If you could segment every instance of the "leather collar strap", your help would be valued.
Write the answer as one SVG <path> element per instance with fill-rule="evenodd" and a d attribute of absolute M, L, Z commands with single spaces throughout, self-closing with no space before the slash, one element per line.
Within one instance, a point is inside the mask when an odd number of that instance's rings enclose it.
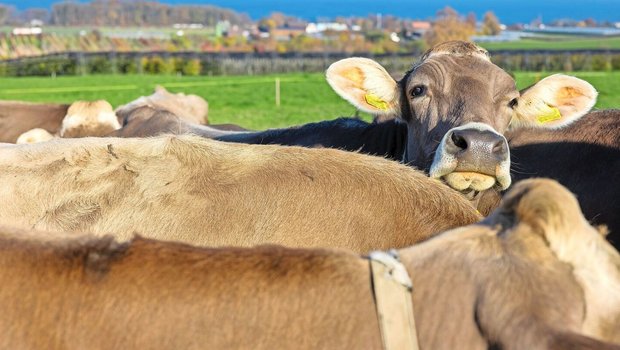
<path fill-rule="evenodd" d="M 385 252 L 381 251 L 377 251 L 369 253 L 369 258 L 373 290 L 384 350 L 398 350 L 402 349 L 419 350 L 412 304 L 412 282 L 405 268 L 398 259 L 396 251 Z"/>

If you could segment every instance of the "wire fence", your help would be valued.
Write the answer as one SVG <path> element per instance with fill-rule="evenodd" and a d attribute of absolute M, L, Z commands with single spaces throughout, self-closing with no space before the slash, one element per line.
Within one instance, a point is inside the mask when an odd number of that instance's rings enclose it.
<path fill-rule="evenodd" d="M 244 53 L 166 52 L 68 52 L 0 61 L 0 76 L 41 76 L 103 74 L 172 74 L 195 75 L 256 75 L 298 72 L 322 72 L 333 62 L 343 58 L 355 56 L 372 58 L 379 62 L 390 72 L 405 72 L 422 52 L 382 54 L 380 55 L 366 52 L 354 53 L 333 52 L 317 53 Z M 570 50 L 564 51 L 548 50 L 491 51 L 492 60 L 501 67 L 509 71 L 605 71 L 620 70 L 620 50 Z"/>

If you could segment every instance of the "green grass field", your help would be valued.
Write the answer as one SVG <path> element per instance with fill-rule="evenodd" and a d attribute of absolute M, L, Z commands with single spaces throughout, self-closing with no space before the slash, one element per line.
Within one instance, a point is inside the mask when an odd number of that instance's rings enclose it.
<path fill-rule="evenodd" d="M 281 107 L 275 107 L 275 76 L 244 76 L 192 77 L 137 75 L 124 76 L 120 75 L 96 75 L 80 77 L 53 77 L 0 78 L 0 100 L 19 100 L 41 102 L 59 102 L 68 103 L 78 100 L 106 99 L 115 106 L 131 101 L 140 96 L 150 94 L 156 84 L 161 84 L 173 92 L 193 93 L 204 97 L 209 103 L 209 118 L 211 123 L 232 123 L 255 129 L 261 129 L 287 126 L 351 115 L 355 114 L 355 109 L 331 90 L 325 79 L 323 74 L 295 74 L 279 75 L 281 82 Z M 620 72 L 603 73 L 599 72 L 582 72 L 573 74 L 592 83 L 599 90 L 598 108 L 620 107 Z M 551 73 L 536 73 L 522 72 L 515 74 L 519 88 L 522 88 Z"/>
<path fill-rule="evenodd" d="M 526 39 L 510 42 L 486 43 L 479 43 L 479 45 L 489 50 L 533 50 L 537 49 L 542 50 L 560 50 L 583 49 L 620 49 L 620 37 L 612 37 L 608 38 L 602 37 L 590 38 L 586 37 L 566 36 L 557 36 L 550 36 L 534 39 Z"/>

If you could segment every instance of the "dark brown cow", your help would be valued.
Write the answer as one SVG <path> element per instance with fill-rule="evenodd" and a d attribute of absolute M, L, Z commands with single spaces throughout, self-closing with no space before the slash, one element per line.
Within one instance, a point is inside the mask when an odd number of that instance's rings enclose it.
<path fill-rule="evenodd" d="M 11 349 L 382 349 L 367 258 L 347 251 L 318 249 L 314 250 L 273 247 L 212 249 L 138 238 L 120 245 L 109 238 L 82 237 L 73 239 L 32 232 L 22 232 L 0 228 L 0 310 L 0 348 Z M 484 222 L 450 231 L 423 243 L 399 251 L 401 260 L 413 282 L 413 303 L 420 349 L 598 349 L 620 349 L 606 341 L 620 341 L 618 329 L 620 321 L 620 257 L 581 216 L 576 200 L 564 189 L 551 181 L 531 181 L 516 186 L 499 210 Z"/>
<path fill-rule="evenodd" d="M 513 78 L 491 62 L 485 50 L 471 43 L 456 41 L 441 44 L 428 51 L 398 83 L 376 62 L 363 58 L 348 58 L 332 64 L 327 71 L 327 80 L 337 93 L 360 109 L 373 114 L 398 116 L 408 123 L 407 144 L 404 161 L 428 172 L 431 177 L 443 179 L 452 187 L 460 191 L 481 191 L 494 187 L 505 189 L 510 186 L 510 154 L 507 143 L 503 135 L 509 127 L 513 129 L 531 125 L 546 128 L 558 128 L 569 124 L 589 111 L 596 101 L 596 91 L 589 83 L 576 78 L 557 74 L 542 80 L 520 96 Z"/>
<path fill-rule="evenodd" d="M 69 107 L 67 104 L 47 104 L 31 103 L 15 101 L 0 101 L 0 142 L 9 143 L 15 143 L 20 135 L 32 129 L 39 128 L 43 129 L 52 134 L 56 134 L 60 129 L 62 121 L 66 114 Z"/>
<path fill-rule="evenodd" d="M 210 126 L 201 125 L 189 122 L 167 110 L 157 108 L 148 106 L 141 106 L 132 110 L 126 109 L 124 112 L 123 127 L 107 135 L 111 137 L 147 137 L 168 134 L 178 135 L 187 134 L 198 135 L 207 138 L 214 138 L 227 135 L 238 134 L 241 132 L 224 130 Z"/>
<path fill-rule="evenodd" d="M 26 228 L 74 232 L 84 231 L 102 235 L 111 231 L 119 238 L 130 238 L 135 231 L 159 239 L 178 240 L 199 245 L 215 246 L 228 245 L 250 246 L 267 242 L 300 247 L 341 247 L 363 252 L 373 249 L 407 246 L 425 239 L 443 230 L 475 222 L 481 217 L 459 193 L 413 169 L 391 161 L 365 155 L 329 149 L 314 149 L 274 146 L 230 144 L 194 136 L 149 138 L 103 138 L 59 139 L 33 145 L 0 145 L 0 223 Z"/>

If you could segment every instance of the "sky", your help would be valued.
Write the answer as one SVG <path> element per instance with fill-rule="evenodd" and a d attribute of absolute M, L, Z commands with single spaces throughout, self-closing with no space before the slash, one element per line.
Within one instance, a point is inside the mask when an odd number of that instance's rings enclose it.
<path fill-rule="evenodd" d="M 249 14 L 251 18 L 256 19 L 263 17 L 274 11 L 282 12 L 300 17 L 309 20 L 315 20 L 320 17 L 351 16 L 365 16 L 371 13 L 390 14 L 413 19 L 426 19 L 432 17 L 440 9 L 446 6 L 450 6 L 462 13 L 474 12 L 480 19 L 487 10 L 493 10 L 503 23 L 509 24 L 518 22 L 527 23 L 539 16 L 545 21 L 563 18 L 584 19 L 590 17 L 600 21 L 620 22 L 620 0 L 467 0 L 309 0 L 213 0 L 209 1 L 191 0 L 161 0 L 160 2 L 171 4 L 209 4 L 232 9 Z M 12 5 L 20 9 L 31 7 L 51 7 L 55 0 L 0 0 L 0 3 Z"/>

